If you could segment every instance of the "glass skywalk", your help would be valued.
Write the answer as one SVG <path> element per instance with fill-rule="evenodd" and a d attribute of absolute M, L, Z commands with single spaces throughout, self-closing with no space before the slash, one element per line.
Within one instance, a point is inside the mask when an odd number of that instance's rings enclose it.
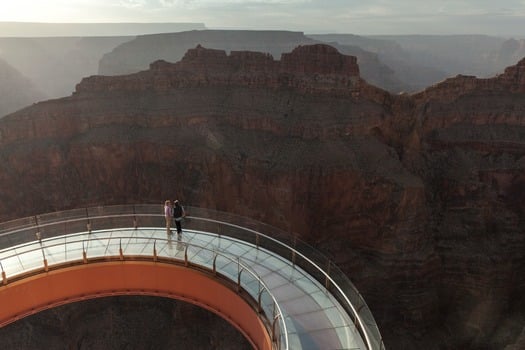
<path fill-rule="evenodd" d="M 98 259 L 106 257 L 167 258 L 187 265 L 198 266 L 218 272 L 232 281 L 236 282 L 256 300 L 260 300 L 261 308 L 267 316 L 279 318 L 279 348 L 284 349 L 326 350 L 333 349 L 384 349 L 375 324 L 368 309 L 361 315 L 352 312 L 364 309 L 362 299 L 358 300 L 360 305 L 343 305 L 348 297 L 340 298 L 341 287 L 302 253 L 274 238 L 242 225 L 246 219 L 227 214 L 196 208 L 187 208 L 191 215 L 185 223 L 182 236 L 167 235 L 159 205 L 135 207 L 127 206 L 84 209 L 85 213 L 75 212 L 53 213 L 51 217 L 36 217 L 25 222 L 0 224 L 0 266 L 7 279 L 32 271 L 42 271 L 43 265 L 54 266 L 74 261 Z M 360 297 L 356 290 L 346 295 Z M 251 226 L 265 226 L 252 221 Z"/>

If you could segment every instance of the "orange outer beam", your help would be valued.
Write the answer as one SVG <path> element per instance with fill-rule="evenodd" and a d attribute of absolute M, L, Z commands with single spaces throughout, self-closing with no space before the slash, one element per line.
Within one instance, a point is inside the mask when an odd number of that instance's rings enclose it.
<path fill-rule="evenodd" d="M 64 304 L 82 300 L 111 295 L 150 295 L 167 297 L 186 301 L 214 312 L 234 326 L 245 336 L 255 349 L 272 350 L 272 342 L 266 328 L 254 309 L 234 291 L 199 271 L 171 264 L 145 261 L 119 261 L 117 262 L 105 262 L 77 265 L 53 270 L 25 278 L 0 287 L 0 327 L 37 312 Z"/>

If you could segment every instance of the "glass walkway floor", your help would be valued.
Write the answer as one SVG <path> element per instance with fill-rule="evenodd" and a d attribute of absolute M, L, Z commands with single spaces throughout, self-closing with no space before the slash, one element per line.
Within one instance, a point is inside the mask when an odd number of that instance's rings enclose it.
<path fill-rule="evenodd" d="M 50 267 L 83 260 L 87 261 L 112 257 L 148 259 L 168 259 L 190 268 L 195 266 L 217 273 L 235 283 L 257 301 L 261 310 L 269 320 L 278 319 L 278 339 L 276 348 L 283 349 L 327 350 L 332 349 L 384 349 L 377 327 L 366 305 L 355 289 L 343 294 L 341 287 L 303 253 L 275 238 L 265 234 L 259 223 L 246 223 L 247 219 L 223 213 L 196 208 L 186 208 L 191 214 L 183 225 L 183 233 L 168 235 L 163 225 L 164 220 L 158 205 L 103 207 L 49 214 L 20 221 L 0 224 L 0 265 L 5 284 L 17 276 Z M 250 228 L 256 226 L 261 232 Z"/>

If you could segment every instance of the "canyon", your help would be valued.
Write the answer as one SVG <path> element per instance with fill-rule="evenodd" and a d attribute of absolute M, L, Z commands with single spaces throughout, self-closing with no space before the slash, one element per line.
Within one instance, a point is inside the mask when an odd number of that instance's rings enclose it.
<path fill-rule="evenodd" d="M 276 60 L 268 53 L 211 49 L 199 45 L 189 50 L 179 62 L 154 61 L 147 69 L 130 75 L 84 77 L 71 96 L 40 102 L 0 119 L 0 220 L 83 206 L 125 203 L 162 203 L 164 199 L 178 197 L 183 203 L 241 214 L 295 233 L 330 257 L 351 279 L 367 301 L 382 332 L 387 349 L 519 349 L 525 342 L 525 215 L 525 58 L 491 79 L 460 75 L 413 94 L 394 95 L 363 80 L 356 58 L 325 44 L 301 45 Z"/>

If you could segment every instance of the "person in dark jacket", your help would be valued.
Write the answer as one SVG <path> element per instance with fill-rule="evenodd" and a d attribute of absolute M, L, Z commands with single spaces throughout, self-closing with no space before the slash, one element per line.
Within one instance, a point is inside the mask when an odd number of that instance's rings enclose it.
<path fill-rule="evenodd" d="M 180 204 L 178 200 L 174 200 L 173 207 L 173 217 L 175 221 L 177 233 L 180 235 L 182 232 L 181 223 L 186 214 L 184 209 L 182 205 Z"/>

